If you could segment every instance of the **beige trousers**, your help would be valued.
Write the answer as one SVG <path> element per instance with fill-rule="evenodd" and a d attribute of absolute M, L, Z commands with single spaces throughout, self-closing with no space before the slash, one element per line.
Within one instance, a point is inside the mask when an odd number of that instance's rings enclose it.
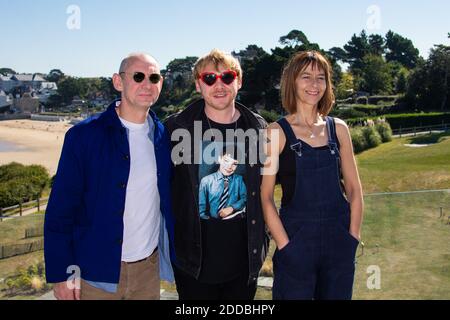
<path fill-rule="evenodd" d="M 110 293 L 92 286 L 85 281 L 81 279 L 81 300 L 159 300 L 160 298 L 159 256 L 157 249 L 152 255 L 141 261 L 132 263 L 121 262 L 120 279 L 116 293 Z"/>

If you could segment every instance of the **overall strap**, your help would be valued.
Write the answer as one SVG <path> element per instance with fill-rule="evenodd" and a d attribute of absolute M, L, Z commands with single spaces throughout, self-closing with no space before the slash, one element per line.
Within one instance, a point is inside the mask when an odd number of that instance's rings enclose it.
<path fill-rule="evenodd" d="M 331 154 L 336 155 L 339 159 L 340 157 L 338 145 L 336 131 L 335 123 L 333 118 L 328 116 L 325 117 L 327 127 L 328 139 L 328 143 L 331 153 Z"/>
<path fill-rule="evenodd" d="M 280 119 L 276 122 L 282 127 L 283 131 L 286 136 L 286 142 L 290 144 L 290 149 L 297 153 L 297 155 L 302 156 L 302 144 L 300 140 L 296 138 L 295 134 L 293 131 L 291 126 L 286 119 L 284 117 Z"/>

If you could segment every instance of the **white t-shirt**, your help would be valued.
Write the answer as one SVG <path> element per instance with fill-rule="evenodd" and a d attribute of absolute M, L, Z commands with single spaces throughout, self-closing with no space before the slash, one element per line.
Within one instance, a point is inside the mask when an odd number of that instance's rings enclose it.
<path fill-rule="evenodd" d="M 157 183 L 157 170 L 155 154 L 153 142 L 149 138 L 150 127 L 148 121 L 142 124 L 133 123 L 120 118 L 121 123 L 128 129 L 128 137 L 130 152 L 130 170 L 126 193 L 124 220 L 124 232 L 122 248 L 122 261 L 131 262 L 143 259 L 150 255 L 157 246 L 159 237 L 160 215 L 160 198 Z"/>

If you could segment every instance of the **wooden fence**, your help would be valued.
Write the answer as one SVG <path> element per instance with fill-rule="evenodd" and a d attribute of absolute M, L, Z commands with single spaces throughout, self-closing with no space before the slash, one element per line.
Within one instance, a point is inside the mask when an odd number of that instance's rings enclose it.
<path fill-rule="evenodd" d="M 12 216 L 13 215 L 17 214 L 20 216 L 22 216 L 25 210 L 29 210 L 37 207 L 37 211 L 40 211 L 41 207 L 48 202 L 48 198 L 39 198 L 41 199 L 34 200 L 24 203 L 20 203 L 16 205 L 9 207 L 4 208 L 0 208 L 0 222 L 3 221 L 3 218 Z"/>
<path fill-rule="evenodd" d="M 393 129 L 393 135 L 397 135 L 401 137 L 406 134 L 411 134 L 415 136 L 418 133 L 429 132 L 430 134 L 434 131 L 448 131 L 450 128 L 450 124 L 445 123 L 441 124 L 428 126 L 422 126 L 403 128 L 401 127 L 397 129 Z"/>

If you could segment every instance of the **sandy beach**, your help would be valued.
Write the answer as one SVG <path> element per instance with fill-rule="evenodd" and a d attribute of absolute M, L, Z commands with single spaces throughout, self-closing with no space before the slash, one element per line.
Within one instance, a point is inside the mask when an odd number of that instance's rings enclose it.
<path fill-rule="evenodd" d="M 60 155 L 65 133 L 72 125 L 67 122 L 51 122 L 27 120 L 11 120 L 9 121 L 0 121 L 0 141 L 7 143 L 9 145 L 14 144 L 14 151 L 8 148 L 6 152 L 0 151 L 0 165 L 6 164 L 12 162 L 17 162 L 28 165 L 31 164 L 38 164 L 42 165 L 48 169 L 50 174 L 53 175 L 56 173 L 58 162 Z"/>

